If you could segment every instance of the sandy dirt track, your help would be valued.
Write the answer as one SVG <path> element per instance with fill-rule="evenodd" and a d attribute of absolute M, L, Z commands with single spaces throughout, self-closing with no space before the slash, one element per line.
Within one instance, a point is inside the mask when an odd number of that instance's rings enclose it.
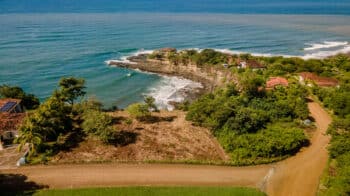
<path fill-rule="evenodd" d="M 327 163 L 328 155 L 326 148 L 329 142 L 330 137 L 326 135 L 326 130 L 331 122 L 331 118 L 321 106 L 314 102 L 309 103 L 309 108 L 311 115 L 316 121 L 317 130 L 311 140 L 310 147 L 304 149 L 295 156 L 278 163 L 275 168 L 275 171 L 268 181 L 266 190 L 269 195 L 298 196 L 303 196 L 316 195 L 316 193 L 320 177 Z"/>
<path fill-rule="evenodd" d="M 328 156 L 326 148 L 330 138 L 324 134 L 332 118 L 325 112 L 319 104 L 312 102 L 309 106 L 310 111 L 315 120 L 318 128 L 311 140 L 311 145 L 300 152 L 295 156 L 275 164 L 264 165 L 248 167 L 235 167 L 192 165 L 168 164 L 96 164 L 74 165 L 29 166 L 16 169 L 2 170 L 1 173 L 19 173 L 28 176 L 29 180 L 33 181 L 37 183 L 47 185 L 51 188 L 59 188 L 113 186 L 146 185 L 172 185 L 176 186 L 187 185 L 235 186 L 242 186 L 255 187 L 267 192 L 270 195 L 285 196 L 292 195 L 304 196 L 315 195 L 321 174 L 326 165 Z"/>

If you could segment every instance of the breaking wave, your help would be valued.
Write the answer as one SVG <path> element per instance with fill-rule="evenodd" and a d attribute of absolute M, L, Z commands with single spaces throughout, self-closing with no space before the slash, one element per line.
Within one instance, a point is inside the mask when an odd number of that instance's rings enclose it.
<path fill-rule="evenodd" d="M 176 77 L 162 76 L 161 80 L 156 84 L 149 88 L 148 92 L 144 95 L 155 97 L 155 104 L 161 109 L 166 109 L 170 111 L 174 109 L 174 106 L 170 103 L 174 102 L 178 103 L 184 101 L 187 97 L 189 92 L 199 90 L 197 89 L 203 88 L 202 84 L 186 79 L 178 77 Z"/>
<path fill-rule="evenodd" d="M 260 56 L 271 57 L 275 56 L 292 57 L 298 57 L 306 60 L 309 59 L 322 59 L 342 53 L 349 53 L 350 51 L 350 44 L 347 42 L 328 42 L 326 41 L 322 43 L 309 44 L 305 44 L 309 46 L 303 49 L 304 53 L 303 55 L 292 55 L 282 54 L 260 53 L 251 53 L 250 54 L 254 56 Z M 248 53 L 250 52 L 248 52 L 236 51 L 228 49 L 213 49 L 215 50 L 223 53 L 232 54 L 239 54 Z"/>
<path fill-rule="evenodd" d="M 110 64 L 110 62 L 114 62 L 125 63 L 134 64 L 134 62 L 129 61 L 128 58 L 132 56 L 137 56 L 143 54 L 150 54 L 155 50 L 146 50 L 140 49 L 142 50 L 139 50 L 133 53 L 127 55 L 121 56 L 122 57 L 116 59 L 112 59 L 105 61 L 106 64 Z"/>
<path fill-rule="evenodd" d="M 310 51 L 322 49 L 328 48 L 332 48 L 344 46 L 348 45 L 348 42 L 335 42 L 325 41 L 322 43 L 306 44 L 307 45 L 311 46 L 303 49 L 305 50 L 303 51 Z"/>
<path fill-rule="evenodd" d="M 350 51 L 350 44 L 347 42 L 335 42 L 325 41 L 321 43 L 306 44 L 310 46 L 305 48 L 304 47 L 305 55 L 301 57 L 303 58 L 306 59 L 322 59 L 331 56 L 341 53 L 349 53 Z"/>

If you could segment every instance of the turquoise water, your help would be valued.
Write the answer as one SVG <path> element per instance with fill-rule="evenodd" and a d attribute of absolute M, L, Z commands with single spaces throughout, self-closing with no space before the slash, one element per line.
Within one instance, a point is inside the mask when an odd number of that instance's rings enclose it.
<path fill-rule="evenodd" d="M 178 88 L 177 84 L 184 81 L 172 80 L 154 74 L 150 74 L 107 66 L 104 61 L 115 59 L 119 59 L 142 50 L 151 50 L 164 47 L 175 47 L 180 49 L 193 48 L 212 48 L 232 52 L 248 52 L 266 55 L 288 55 L 319 58 L 337 51 L 350 51 L 350 15 L 303 15 L 255 14 L 191 13 L 137 12 L 93 13 L 7 13 L 1 9 L 1 0 L 0 2 L 0 47 L 0 84 L 18 85 L 44 99 L 50 95 L 62 76 L 72 76 L 83 77 L 87 80 L 88 95 L 98 97 L 106 106 L 117 105 L 122 108 L 133 102 L 142 100 L 143 95 L 151 92 L 169 96 L 168 88 Z M 165 89 L 160 86 L 168 85 Z"/>

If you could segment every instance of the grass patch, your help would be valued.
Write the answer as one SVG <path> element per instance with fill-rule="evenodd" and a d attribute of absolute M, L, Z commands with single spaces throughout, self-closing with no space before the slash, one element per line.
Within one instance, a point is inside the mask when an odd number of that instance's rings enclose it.
<path fill-rule="evenodd" d="M 60 195 L 69 196 L 81 195 L 88 196 L 108 195 L 129 196 L 153 196 L 157 195 L 166 196 L 179 196 L 177 195 L 186 196 L 201 196 L 210 195 L 230 196 L 234 195 L 241 196 L 264 196 L 265 194 L 255 189 L 250 188 L 228 187 L 116 187 L 114 188 L 97 188 L 75 189 L 68 189 L 46 190 L 38 191 L 33 195 L 40 196 L 62 196 Z"/>

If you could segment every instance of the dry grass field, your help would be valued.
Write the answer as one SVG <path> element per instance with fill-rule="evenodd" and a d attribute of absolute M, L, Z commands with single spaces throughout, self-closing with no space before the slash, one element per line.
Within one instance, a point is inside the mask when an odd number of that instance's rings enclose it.
<path fill-rule="evenodd" d="M 115 128 L 118 132 L 118 139 L 114 145 L 104 145 L 98 139 L 88 138 L 84 141 L 80 143 L 78 147 L 66 152 L 61 152 L 50 161 L 53 163 L 89 162 L 108 162 L 121 161 L 125 162 L 154 161 L 183 161 L 214 162 L 227 160 L 228 157 L 222 148 L 211 134 L 209 130 L 199 127 L 195 127 L 185 120 L 185 113 L 181 111 L 174 111 L 172 112 L 162 111 L 158 113 L 153 113 L 152 119 L 147 122 L 140 122 L 136 120 L 131 121 L 127 113 L 123 111 L 119 111 L 110 114 L 116 118 Z"/>

